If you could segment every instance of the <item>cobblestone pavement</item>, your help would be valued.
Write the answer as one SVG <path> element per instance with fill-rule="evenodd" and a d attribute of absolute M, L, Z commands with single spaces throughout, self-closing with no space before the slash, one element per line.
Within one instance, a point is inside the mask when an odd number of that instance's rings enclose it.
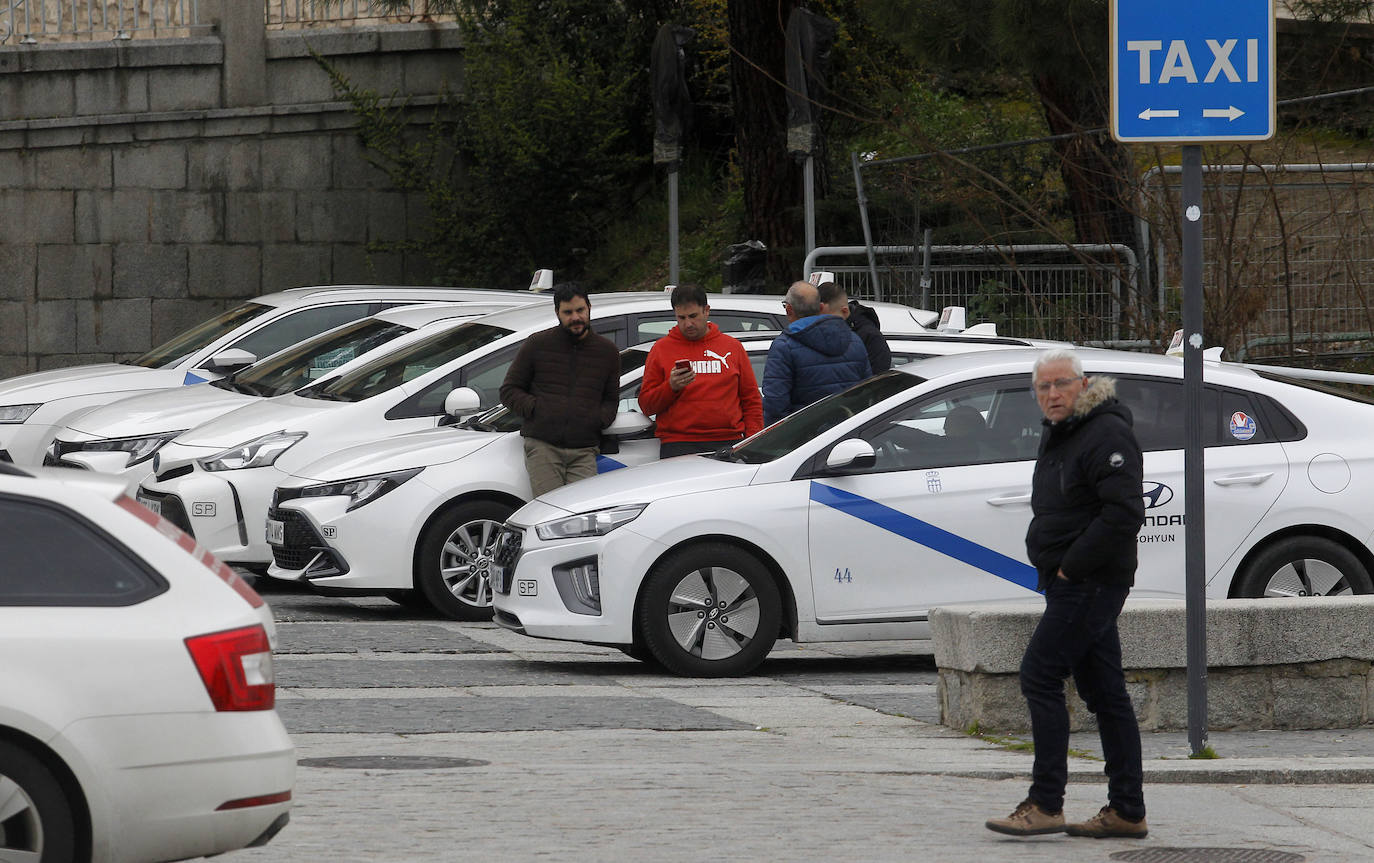
<path fill-rule="evenodd" d="M 988 832 L 982 820 L 1009 812 L 1025 794 L 1030 758 L 1012 739 L 996 745 L 938 725 L 935 673 L 927 642 L 779 646 L 757 676 L 723 681 L 687 680 L 664 675 L 611 649 L 528 639 L 486 624 L 462 624 L 424 617 L 383 600 L 326 598 L 268 592 L 279 622 L 278 707 L 301 757 L 292 823 L 269 846 L 227 854 L 234 863 L 258 861 L 637 860 L 954 861 L 1105 861 L 1124 851 L 1152 851 L 1154 860 L 1205 861 L 1222 852 L 1169 856 L 1171 848 L 1290 853 L 1305 861 L 1374 861 L 1374 728 L 1320 732 L 1213 733 L 1208 740 L 1222 758 L 1190 761 L 1185 734 L 1145 736 L 1149 839 L 1105 842 L 1056 836 L 1019 840 Z M 1095 736 L 1075 734 L 1067 814 L 1087 818 L 1106 800 Z M 339 759 L 372 756 L 371 766 L 338 767 Z M 429 758 L 453 758 L 452 766 L 431 765 Z"/>

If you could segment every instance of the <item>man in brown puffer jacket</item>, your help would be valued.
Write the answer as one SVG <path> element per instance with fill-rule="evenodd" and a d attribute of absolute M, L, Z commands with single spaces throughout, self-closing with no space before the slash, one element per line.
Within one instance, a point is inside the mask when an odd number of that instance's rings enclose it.
<path fill-rule="evenodd" d="M 585 289 L 563 284 L 553 294 L 559 325 L 530 336 L 522 346 L 509 369 L 499 392 L 503 403 L 525 419 L 522 428 L 526 466 L 534 496 L 597 473 L 597 457 L 601 431 L 614 420 L 618 403 L 619 353 L 615 344 L 591 330 L 591 305 Z"/>

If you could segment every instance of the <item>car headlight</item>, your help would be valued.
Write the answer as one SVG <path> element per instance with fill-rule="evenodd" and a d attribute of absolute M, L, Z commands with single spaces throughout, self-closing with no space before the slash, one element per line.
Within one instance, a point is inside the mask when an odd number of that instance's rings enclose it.
<path fill-rule="evenodd" d="M 646 504 L 615 507 L 576 515 L 542 523 L 536 526 L 536 533 L 541 540 L 548 540 L 605 535 L 611 531 L 635 519 L 645 508 Z"/>
<path fill-rule="evenodd" d="M 0 406 L 0 424 L 17 424 L 25 422 L 37 409 L 41 407 L 41 403 L 32 404 L 10 405 Z"/>
<path fill-rule="evenodd" d="M 258 438 L 197 461 L 206 471 L 219 471 L 252 468 L 272 465 L 283 453 L 308 435 L 304 432 L 291 433 L 279 431 Z"/>
<path fill-rule="evenodd" d="M 67 451 L 98 452 L 108 452 L 121 451 L 128 452 L 131 456 L 129 464 L 131 466 L 151 458 L 161 447 L 184 431 L 180 430 L 149 436 L 95 440 L 78 443 L 76 449 Z"/>
<path fill-rule="evenodd" d="M 351 499 L 346 511 L 351 511 L 373 501 L 398 487 L 420 473 L 424 468 L 415 468 L 406 470 L 360 477 L 341 481 L 306 487 L 301 490 L 300 497 L 323 496 L 344 496 Z"/>

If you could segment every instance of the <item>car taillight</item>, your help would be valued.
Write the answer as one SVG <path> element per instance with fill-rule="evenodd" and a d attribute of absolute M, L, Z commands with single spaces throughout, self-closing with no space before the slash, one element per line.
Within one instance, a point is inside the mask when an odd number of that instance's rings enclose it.
<path fill-rule="evenodd" d="M 264 601 L 260 595 L 229 567 L 220 561 L 207 549 L 203 548 L 171 522 L 126 495 L 122 496 L 115 501 L 119 506 L 153 527 L 208 568 L 217 576 L 232 588 L 254 608 L 263 607 Z"/>
<path fill-rule="evenodd" d="M 217 711 L 248 711 L 273 709 L 275 701 L 275 685 L 271 650 L 266 631 L 261 624 L 242 628 L 186 638 L 185 642 L 213 703 Z"/>

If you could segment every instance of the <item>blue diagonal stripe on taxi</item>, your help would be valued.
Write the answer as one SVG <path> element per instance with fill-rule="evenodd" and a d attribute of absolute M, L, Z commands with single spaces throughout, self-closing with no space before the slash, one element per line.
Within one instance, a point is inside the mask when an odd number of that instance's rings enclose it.
<path fill-rule="evenodd" d="M 931 524 L 864 497 L 812 481 L 810 485 L 810 499 L 816 502 L 836 509 L 868 523 L 1028 589 L 1036 589 L 1038 578 L 1035 569 L 1026 563 L 1012 558 Z"/>
<path fill-rule="evenodd" d="M 603 474 L 615 470 L 627 467 L 624 463 L 619 462 L 606 456 L 598 454 L 596 462 L 598 474 Z"/>

